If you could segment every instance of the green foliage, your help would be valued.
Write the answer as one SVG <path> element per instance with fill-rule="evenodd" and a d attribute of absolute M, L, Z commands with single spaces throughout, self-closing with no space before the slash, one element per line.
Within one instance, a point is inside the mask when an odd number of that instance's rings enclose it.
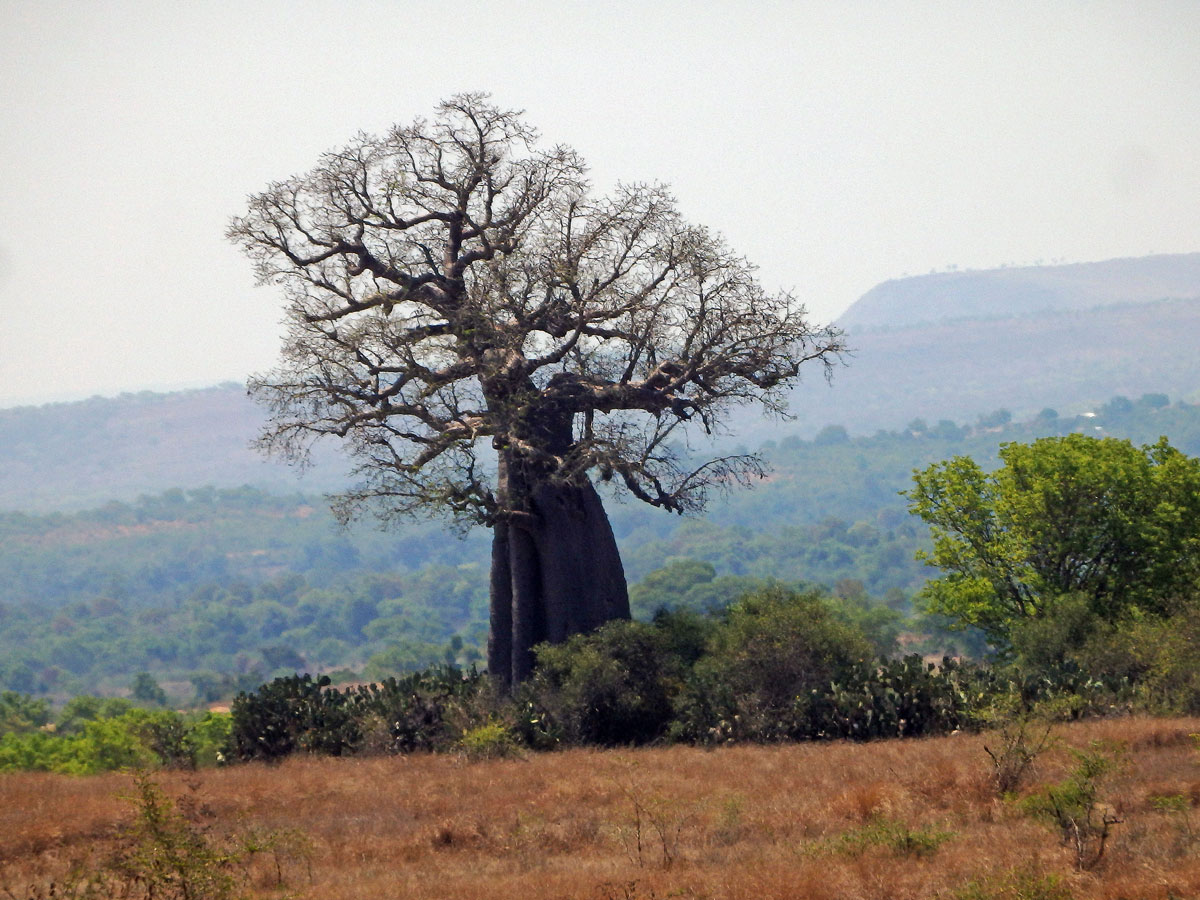
<path fill-rule="evenodd" d="M 36 730 L 48 724 L 50 717 L 49 704 L 43 699 L 37 699 L 30 695 L 11 691 L 2 691 L 0 695 L 0 735 L 11 733 L 22 734 Z"/>
<path fill-rule="evenodd" d="M 746 595 L 726 610 L 705 655 L 698 663 L 681 704 L 684 714 L 677 733 L 697 740 L 716 728 L 731 737 L 759 740 L 777 740 L 808 735 L 809 705 L 814 692 L 820 693 L 841 674 L 874 655 L 862 633 L 837 619 L 821 591 L 789 589 L 778 585 Z"/>
<path fill-rule="evenodd" d="M 76 739 L 80 769 L 77 774 L 87 774 L 125 769 L 146 768 L 155 762 L 153 751 L 146 743 L 143 727 L 146 723 L 142 716 L 132 711 L 120 717 L 98 719 L 85 724 L 83 734 Z"/>
<path fill-rule="evenodd" d="M 905 617 L 897 610 L 875 600 L 868 595 L 864 584 L 856 579 L 843 579 L 834 585 L 833 594 L 828 601 L 836 617 L 861 633 L 871 643 L 874 654 L 883 657 L 895 655 L 899 649 L 898 638 L 905 625 Z"/>
<path fill-rule="evenodd" d="M 285 889 L 284 864 L 311 856 L 310 842 L 300 831 L 289 829 L 222 834 L 201 823 L 194 796 L 174 801 L 148 773 L 138 770 L 133 777 L 134 793 L 126 798 L 135 810 L 134 820 L 116 835 L 115 848 L 85 865 L 78 862 L 67 877 L 44 888 L 32 885 L 27 896 L 41 900 L 107 900 L 117 897 L 133 900 L 233 900 L 249 896 L 249 864 L 256 855 L 270 852 L 274 858 L 277 888 Z"/>
<path fill-rule="evenodd" d="M 826 594 L 776 588 L 747 596 L 718 616 L 683 610 L 661 612 L 653 624 L 619 621 L 560 645 L 538 647 L 538 669 L 516 699 L 495 694 L 487 676 L 446 666 L 338 692 L 326 677 L 286 676 L 237 697 L 232 714 L 207 713 L 187 718 L 172 712 L 113 705 L 120 715 L 78 719 L 96 713 L 98 698 L 80 698 L 69 712 L 78 725 L 72 733 L 33 732 L 0 736 L 0 771 L 40 770 L 83 774 L 128 767 L 218 765 L 228 760 L 277 759 L 298 752 L 338 755 L 357 753 L 458 752 L 474 759 L 569 745 L 623 745 L 665 740 L 705 743 L 746 740 L 872 739 L 936 734 L 1035 716 L 1075 716 L 1112 709 L 1110 690 L 1082 672 L 1023 673 L 946 659 L 936 667 L 913 655 L 899 659 L 874 658 L 865 636 L 839 619 Z M 1018 767 L 1009 791 L 1039 750 L 1029 753 L 1026 733 L 1009 741 L 1003 730 L 995 759 L 998 785 L 1005 767 Z"/>
<path fill-rule="evenodd" d="M 493 720 L 484 724 L 465 730 L 458 744 L 465 756 L 472 761 L 511 757 L 520 755 L 520 746 L 510 728 L 502 722 Z"/>
<path fill-rule="evenodd" d="M 113 766 L 213 764 L 221 757 L 231 719 L 108 722 L 131 712 L 130 701 L 81 696 L 66 704 L 54 734 L 39 733 L 49 711 L 30 691 L 66 692 L 83 683 L 118 692 L 141 669 L 145 703 L 158 679 L 189 677 L 202 701 L 256 690 L 276 663 L 347 662 L 385 684 L 302 708 L 289 752 L 448 749 L 493 717 L 531 747 L 593 741 L 772 739 L 931 733 L 974 725 L 996 696 L 1059 718 L 1137 708 L 1200 713 L 1200 606 L 1186 540 L 1176 546 L 1179 580 L 1156 590 L 1104 590 L 1043 591 L 1034 613 L 1004 622 L 1012 669 L 931 668 L 914 660 L 893 660 L 900 628 L 938 631 L 936 616 L 906 621 L 907 591 L 917 584 L 910 555 L 923 539 L 894 496 L 912 466 L 954 452 L 988 450 L 999 439 L 970 429 L 921 423 L 920 429 L 824 444 L 789 439 L 767 449 L 778 472 L 769 490 L 734 497 L 705 519 L 675 526 L 618 508 L 613 515 L 632 572 L 646 575 L 631 591 L 640 615 L 654 618 L 643 634 L 587 643 L 547 659 L 543 698 L 505 709 L 474 679 L 408 671 L 446 661 L 469 665 L 486 629 L 486 567 L 469 559 L 471 548 L 415 537 L 417 560 L 438 562 L 400 574 L 368 571 L 395 562 L 380 546 L 353 535 L 325 539 L 305 498 L 273 498 L 253 492 L 174 492 L 71 516 L 0 515 L 0 569 L 14 548 L 33 554 L 17 580 L 41 570 L 46 604 L 0 602 L 0 684 L 29 686 L 0 695 L 0 766 L 84 772 Z M 1195 463 L 1161 443 L 1141 449 L 1075 436 L 1031 443 L 1059 448 L 1046 460 L 1005 445 L 1025 500 L 1008 505 L 1011 515 L 1081 510 L 1083 522 L 1121 525 L 1119 495 L 1070 507 L 1068 488 L 1083 491 L 1110 469 L 1133 485 L 1161 485 L 1163 502 L 1124 507 L 1128 517 L 1151 509 L 1153 529 L 1113 529 L 1130 546 L 1172 546 L 1163 533 L 1195 521 Z M 63 564 L 36 564 L 37 548 L 106 532 L 156 536 L 130 556 L 146 569 L 134 575 L 111 562 L 132 545 L 96 539 L 114 555 L 70 557 L 82 572 L 67 580 Z M 173 545 L 174 536 L 205 531 L 214 512 L 249 555 L 220 544 L 232 566 L 197 588 L 182 560 L 202 551 Z M 1200 413 L 1153 398 L 1104 406 L 1106 421 L 1183 430 Z M 791 613 L 738 597 L 775 591 L 809 596 Z M 782 588 L 766 576 L 800 578 L 814 573 L 833 585 L 832 591 Z M 266 521 L 281 522 L 277 547 L 254 545 Z M 1047 416 L 1027 428 L 1070 430 L 1078 420 Z M 1013 526 L 991 545 L 1032 543 Z M 1081 547 L 1072 516 L 1063 545 Z M 833 667 L 822 643 L 846 648 Z M 937 636 L 919 648 L 926 653 L 942 649 Z M 1008 422 L 1003 435 L 1022 435 L 1023 425 Z M 1162 575 L 1140 555 L 1146 578 Z M 362 568 L 339 573 L 331 559 Z M 33 594 L 28 581 L 3 587 Z M 294 565 L 304 574 L 267 574 Z M 979 474 L 983 487 L 1000 476 Z M 798 661 L 822 662 L 805 671 Z"/>
<path fill-rule="evenodd" d="M 989 672 L 945 657 L 940 666 L 925 662 L 920 656 L 911 655 L 904 658 L 861 663 L 848 669 L 824 691 L 813 691 L 808 705 L 810 736 L 846 738 L 861 740 L 881 738 L 944 734 L 978 725 L 980 709 L 997 687 Z"/>
<path fill-rule="evenodd" d="M 537 662 L 534 677 L 521 695 L 569 742 L 609 746 L 648 743 L 665 733 L 672 716 L 671 692 L 680 672 L 680 661 L 671 653 L 663 632 L 651 625 L 627 621 L 610 622 L 591 634 L 574 636 L 561 645 L 542 644 L 535 648 Z"/>
<path fill-rule="evenodd" d="M 661 608 L 653 618 L 653 624 L 666 653 L 686 669 L 692 667 L 706 652 L 719 623 L 714 615 L 705 615 L 690 609 L 672 609 Z"/>
<path fill-rule="evenodd" d="M 942 734 L 978 727 L 984 710 L 1007 685 L 986 668 L 966 665 L 947 658 L 937 667 L 916 655 L 900 659 L 866 660 L 845 667 L 836 678 L 795 697 L 791 705 L 763 726 L 758 719 L 741 712 L 753 703 L 713 678 L 700 676 L 691 679 L 676 698 L 676 716 L 670 731 L 676 739 L 699 743 L 781 739 L 804 740 L 843 739 L 862 740 Z"/>
<path fill-rule="evenodd" d="M 167 704 L 167 696 L 165 692 L 149 672 L 141 671 L 135 676 L 130 686 L 132 700 L 142 703 L 163 706 Z"/>
<path fill-rule="evenodd" d="M 222 764 L 227 760 L 232 752 L 232 713 L 206 712 L 190 724 L 187 737 L 196 767 L 209 767 Z"/>
<path fill-rule="evenodd" d="M 347 702 L 347 696 L 335 690 L 327 689 L 331 681 L 326 675 L 315 679 L 306 674 L 278 678 L 251 693 L 240 693 L 232 705 L 231 743 L 233 751 L 240 760 L 277 760 L 296 751 L 337 755 L 353 751 L 362 739 L 361 729 Z"/>
<path fill-rule="evenodd" d="M 135 775 L 135 794 L 131 799 L 137 811 L 137 816 L 127 835 L 129 842 L 110 865 L 119 882 L 128 885 L 145 897 L 166 900 L 228 900 L 235 897 L 239 882 L 234 868 L 239 859 L 236 853 L 218 844 L 185 818 L 157 784 L 146 773 Z"/>
<path fill-rule="evenodd" d="M 904 823 L 883 817 L 874 817 L 862 826 L 847 831 L 825 845 L 829 850 L 857 857 L 875 847 L 882 848 L 898 856 L 911 857 L 926 857 L 932 855 L 941 845 L 955 836 L 954 832 L 936 829 L 931 826 L 908 827 Z"/>
<path fill-rule="evenodd" d="M 1040 439 L 1030 444 L 1008 443 L 1000 447 L 1001 468 L 987 474 L 972 459 L 961 456 L 914 473 L 915 486 L 907 492 L 911 510 L 930 524 L 934 549 L 923 557 L 945 573 L 925 586 L 923 593 L 928 609 L 984 629 L 995 643 L 1008 647 L 1016 624 L 1052 615 L 1059 603 L 1083 603 L 1089 615 L 1112 622 L 1135 611 L 1167 614 L 1194 590 L 1200 570 L 1200 462 L 1171 448 L 1165 439 L 1139 449 L 1126 441 L 1072 435 Z"/>
<path fill-rule="evenodd" d="M 400 542 L 369 528 L 341 535 L 322 497 L 277 497 L 255 491 L 196 491 L 152 497 L 78 513 L 41 516 L 0 512 L 0 687 L 34 693 L 120 692 L 143 670 L 158 680 L 184 681 L 194 676 L 199 702 L 209 702 L 253 688 L 275 673 L 361 663 L 402 638 L 410 653 L 388 675 L 443 661 L 448 644 L 457 633 L 465 643 L 458 656 L 468 662 L 486 633 L 486 566 L 462 559 L 484 557 L 485 543 L 477 538 L 447 544 L 433 526 L 417 527 Z"/>
<path fill-rule="evenodd" d="M 670 609 L 679 606 L 696 608 L 698 604 L 694 601 L 689 602 L 688 593 L 694 588 L 710 584 L 716 578 L 716 569 L 710 562 L 693 559 L 677 559 L 670 562 L 662 568 L 649 573 L 638 583 L 630 587 L 630 605 L 635 618 L 645 618 L 661 609 Z"/>
<path fill-rule="evenodd" d="M 164 710 L 150 710 L 114 705 L 110 715 L 98 715 L 84 719 L 74 717 L 84 704 L 75 704 L 69 727 L 53 731 L 37 731 L 23 734 L 11 733 L 0 736 L 0 771 L 48 771 L 69 774 L 92 774 L 108 771 L 157 767 L 194 768 L 202 751 L 205 762 L 215 758 L 216 750 L 204 741 L 204 729 L 198 732 L 195 725 L 176 713 Z M 206 725 L 210 735 L 214 734 L 212 725 Z M 83 698 L 91 702 L 97 698 Z"/>
<path fill-rule="evenodd" d="M 1101 790 L 1106 779 L 1120 766 L 1123 754 L 1121 748 L 1094 740 L 1086 749 L 1071 749 L 1077 765 L 1067 779 L 1056 785 L 1048 786 L 1022 800 L 1021 805 L 1025 811 L 1052 824 L 1061 830 L 1063 841 L 1073 847 L 1077 867 L 1081 870 L 1093 868 L 1102 858 L 1113 826 L 1122 822 L 1113 806 L 1100 801 Z"/>
<path fill-rule="evenodd" d="M 145 745 L 149 747 L 159 762 L 166 767 L 193 769 L 197 767 L 197 748 L 195 727 L 178 714 L 167 711 L 148 712 L 136 711 L 130 714 L 140 720 L 136 726 L 139 735 Z"/>
<path fill-rule="evenodd" d="M 81 732 L 87 723 L 101 719 L 114 718 L 129 712 L 132 708 L 131 702 L 123 698 L 105 698 L 84 694 L 71 698 L 65 705 L 58 716 L 57 731 L 61 734 L 75 734 Z"/>
<path fill-rule="evenodd" d="M 1073 895 L 1061 876 L 1041 872 L 1031 867 L 1023 869 L 1014 869 L 995 877 L 970 882 L 955 894 L 954 900 L 1073 900 Z"/>
<path fill-rule="evenodd" d="M 1105 673 L 1108 679 L 1120 679 L 1127 683 L 1131 702 L 1153 713 L 1193 715 L 1200 713 L 1200 595 L 1172 615 L 1162 618 L 1151 616 L 1130 617 L 1115 624 L 1095 629 L 1084 644 L 1072 656 L 1072 660 L 1084 671 Z"/>
<path fill-rule="evenodd" d="M 1069 718 L 1133 708 L 1161 714 L 1192 714 L 1200 711 L 1200 598 L 1186 601 L 1173 613 L 1164 617 L 1135 610 L 1113 622 L 1094 617 L 1084 597 L 1069 594 L 1041 617 L 1016 622 L 1012 628 L 1011 649 L 1020 682 L 1019 692 L 1031 703 L 1052 703 L 1046 712 Z"/>
<path fill-rule="evenodd" d="M 164 683 L 193 680 L 198 704 L 228 698 L 293 670 L 371 667 L 366 678 L 398 676 L 447 661 L 466 667 L 479 660 L 487 629 L 487 545 L 481 534 L 450 543 L 433 524 L 408 524 L 398 536 L 360 526 L 339 532 L 321 497 L 237 489 L 174 490 L 71 513 L 0 512 L 0 689 L 35 695 L 123 692 L 139 670 Z M 786 437 L 761 448 L 774 473 L 769 485 L 715 502 L 705 518 L 679 521 L 626 505 L 611 509 L 637 617 L 647 620 L 662 606 L 716 611 L 771 579 L 831 585 L 857 579 L 871 597 L 901 596 L 891 607 L 902 616 L 910 612 L 906 598 L 920 588 L 929 571 L 913 558 L 918 549 L 931 549 L 925 527 L 905 513 L 902 491 L 914 470 L 956 454 L 991 458 L 1001 440 L 1028 440 L 1098 426 L 1143 442 L 1169 433 L 1173 445 L 1200 454 L 1200 407 L 1149 397 L 1123 413 L 1111 403 L 1096 417 L 1056 416 L 1006 424 L 999 433 L 946 422 L 828 444 Z M 983 652 L 979 638 L 969 633 L 948 635 L 932 616 L 917 625 L 932 636 L 921 652 Z M 859 621 L 879 650 L 895 624 Z"/>
<path fill-rule="evenodd" d="M 489 685 L 486 678 L 473 668 L 466 671 L 445 664 L 399 678 L 391 677 L 379 682 L 351 689 L 345 693 L 348 706 L 365 732 L 374 731 L 373 749 L 391 753 L 444 750 L 453 747 L 461 732 L 489 721 Z"/>
<path fill-rule="evenodd" d="M 20 735 L 9 733 L 0 736 L 0 773 L 20 771 L 49 771 L 79 773 L 88 772 L 87 767 L 77 760 L 79 755 L 75 743 L 54 735 L 41 732 Z"/>
<path fill-rule="evenodd" d="M 1015 620 L 1009 625 L 1008 644 L 1013 658 L 1024 668 L 1036 671 L 1050 671 L 1059 669 L 1073 660 L 1077 661 L 1077 652 L 1109 624 L 1095 615 L 1089 597 L 1079 592 L 1060 595 L 1037 616 Z"/>
<path fill-rule="evenodd" d="M 231 711 L 228 740 L 230 751 L 238 760 L 277 760 L 295 752 L 342 755 L 365 749 L 391 753 L 444 750 L 455 746 L 463 732 L 489 721 L 484 696 L 487 687 L 486 678 L 473 670 L 466 672 L 447 666 L 340 691 L 331 687 L 327 675 L 314 679 L 309 675 L 280 677 L 236 698 Z M 214 753 L 221 752 L 219 743 L 224 722 L 212 723 Z"/>

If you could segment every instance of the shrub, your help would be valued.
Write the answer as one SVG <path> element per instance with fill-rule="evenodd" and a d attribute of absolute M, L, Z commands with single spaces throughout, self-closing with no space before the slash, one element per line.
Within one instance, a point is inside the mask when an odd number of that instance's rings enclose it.
<path fill-rule="evenodd" d="M 164 761 L 152 747 L 155 726 L 170 727 L 164 718 L 174 713 L 153 714 L 139 709 L 116 717 L 96 719 L 84 723 L 82 734 L 59 734 L 38 732 L 22 735 L 8 734 L 0 738 L 0 771 L 46 771 L 64 774 L 91 774 L 122 769 L 151 767 Z"/>
<path fill-rule="evenodd" d="M 236 853 L 215 843 L 200 829 L 187 820 L 153 780 L 143 773 L 135 777 L 136 795 L 131 798 L 138 813 L 126 836 L 128 841 L 109 865 L 119 881 L 112 887 L 125 886 L 124 897 L 132 887 L 138 895 L 166 900 L 193 900 L 197 898 L 220 900 L 234 897 L 238 882 L 233 866 L 239 861 Z"/>
<path fill-rule="evenodd" d="M 973 880 L 956 894 L 954 900 L 1073 900 L 1073 894 L 1060 876 L 1040 872 L 1031 868 L 1010 870 L 997 877 L 992 877 L 985 880 Z"/>
<path fill-rule="evenodd" d="M 1051 732 L 1052 722 L 1025 712 L 1019 712 L 1015 715 L 998 718 L 1000 726 L 993 741 L 995 749 L 985 744 L 984 749 L 992 763 L 992 780 L 998 795 L 1003 797 L 1014 793 L 1031 770 L 1038 757 L 1057 742 Z"/>
<path fill-rule="evenodd" d="M 58 718 L 56 731 L 61 734 L 73 734 L 81 732 L 87 722 L 101 719 L 118 717 L 132 709 L 132 702 L 123 698 L 105 698 L 89 695 L 80 695 L 70 699 L 64 706 Z"/>
<path fill-rule="evenodd" d="M 345 695 L 334 690 L 326 690 L 331 680 L 324 675 L 315 680 L 309 674 L 278 678 L 252 693 L 239 693 L 232 706 L 231 744 L 234 752 L 240 760 L 262 759 L 275 760 L 297 751 L 338 755 L 354 750 L 362 739 L 362 732 Z"/>
<path fill-rule="evenodd" d="M 898 856 L 921 857 L 932 855 L 941 845 L 955 836 L 953 832 L 940 830 L 927 826 L 911 828 L 900 822 L 881 817 L 875 817 L 863 825 L 844 833 L 824 845 L 827 849 L 855 856 L 862 854 L 872 847 L 881 847 Z"/>
<path fill-rule="evenodd" d="M 0 734 L 13 733 L 21 734 L 33 731 L 47 724 L 50 719 L 48 703 L 42 699 L 36 699 L 30 695 L 7 690 L 0 693 Z"/>
<path fill-rule="evenodd" d="M 465 756 L 471 760 L 481 760 L 513 757 L 520 754 L 519 744 L 508 727 L 501 722 L 491 721 L 465 731 L 458 743 Z"/>
<path fill-rule="evenodd" d="M 67 876 L 48 885 L 31 885 L 19 895 L 34 900 L 106 900 L 117 897 L 133 900 L 231 900 L 248 896 L 250 865 L 256 855 L 269 852 L 274 856 L 275 887 L 285 889 L 284 864 L 310 856 L 310 843 L 303 833 L 290 829 L 219 834 L 199 823 L 194 796 L 173 801 L 150 775 L 138 771 L 134 776 L 134 793 L 127 798 L 134 807 L 135 819 L 116 834 L 115 847 L 89 859 L 86 865 L 77 861 Z M 6 885 L 2 890 L 6 896 L 17 898 Z M 275 897 L 294 896 L 286 892 Z M 256 891 L 255 896 L 268 896 Z"/>
<path fill-rule="evenodd" d="M 647 743 L 664 735 L 672 718 L 672 695 L 681 667 L 680 660 L 669 651 L 665 631 L 648 624 L 617 620 L 587 635 L 577 635 L 560 645 L 541 644 L 535 650 L 537 660 L 534 676 L 523 689 L 522 698 L 570 742 L 609 746 Z"/>
<path fill-rule="evenodd" d="M 131 696 L 134 701 L 155 706 L 165 706 L 168 701 L 166 693 L 150 673 L 143 671 L 136 674 L 130 686 Z"/>
<path fill-rule="evenodd" d="M 1074 851 L 1077 869 L 1084 870 L 1093 868 L 1103 857 L 1113 827 L 1121 821 L 1113 807 L 1100 801 L 1100 790 L 1104 781 L 1120 764 L 1121 754 L 1119 748 L 1093 741 L 1086 750 L 1072 749 L 1077 765 L 1068 778 L 1059 784 L 1048 786 L 1023 800 L 1022 805 L 1027 812 L 1053 824 L 1061 830 L 1064 842 L 1069 844 Z"/>
<path fill-rule="evenodd" d="M 944 657 L 940 666 L 925 662 L 920 656 L 911 655 L 900 660 L 883 660 L 877 663 L 865 662 L 846 668 L 841 677 L 824 692 L 814 690 L 806 705 L 809 716 L 809 736 L 865 739 L 942 734 L 975 725 L 977 708 L 993 688 L 985 672 Z"/>
<path fill-rule="evenodd" d="M 232 717 L 229 713 L 207 712 L 190 724 L 188 736 L 193 752 L 196 765 L 202 767 L 223 764 L 231 756 Z"/>
<path fill-rule="evenodd" d="M 26 734 L 8 733 L 0 736 L 0 773 L 20 771 L 46 771 L 83 774 L 89 770 L 82 759 L 80 740 L 41 732 Z"/>
<path fill-rule="evenodd" d="M 691 609 L 671 609 L 661 608 L 653 616 L 653 625 L 661 640 L 663 649 L 685 667 L 693 666 L 706 652 L 709 643 L 717 626 L 717 622 L 713 615 L 706 615 Z"/>
<path fill-rule="evenodd" d="M 196 749 L 192 739 L 190 727 L 179 714 L 169 711 L 131 710 L 125 717 L 144 745 L 148 747 L 162 765 L 171 768 L 195 769 L 196 765 Z"/>
<path fill-rule="evenodd" d="M 1200 713 L 1200 600 L 1192 599 L 1172 615 L 1161 619 L 1150 617 L 1127 622 L 1085 648 L 1082 663 L 1088 670 L 1119 673 L 1131 683 L 1138 703 L 1153 713 L 1195 715 Z"/>
<path fill-rule="evenodd" d="M 382 734 L 382 742 L 374 747 L 392 753 L 446 750 L 454 747 L 463 731 L 488 721 L 491 710 L 488 700 L 490 687 L 485 677 L 473 667 L 465 671 L 448 664 L 398 678 L 390 677 L 380 682 L 352 689 L 345 693 L 348 706 L 365 733 L 374 730 Z"/>
<path fill-rule="evenodd" d="M 813 737 L 810 712 L 811 699 L 825 692 L 832 681 L 873 655 L 871 646 L 857 629 L 836 619 L 820 592 L 792 590 L 777 585 L 747 594 L 726 611 L 709 644 L 709 653 L 699 661 L 678 705 L 679 721 L 674 733 L 683 738 L 775 740 Z"/>

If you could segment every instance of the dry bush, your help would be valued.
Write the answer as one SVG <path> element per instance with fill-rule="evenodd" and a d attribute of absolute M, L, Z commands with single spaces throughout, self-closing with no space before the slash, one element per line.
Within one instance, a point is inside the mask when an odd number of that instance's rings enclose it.
<path fill-rule="evenodd" d="M 1186 841 L 1181 810 L 1155 807 L 1154 797 L 1181 797 L 1194 826 L 1200 822 L 1194 792 L 1200 781 L 1200 756 L 1187 734 L 1200 731 L 1200 720 L 1128 719 L 1061 725 L 1061 745 L 1043 755 L 1025 795 L 1067 778 L 1074 761 L 1067 749 L 1103 739 L 1125 745 L 1127 763 L 1106 782 L 1102 799 L 1121 811 L 1101 868 L 1076 873 L 1072 850 L 1054 830 L 994 795 L 985 743 L 994 746 L 994 736 L 958 735 L 937 739 L 735 747 L 707 750 L 680 746 L 632 751 L 574 750 L 515 759 L 468 760 L 457 755 L 362 758 L 290 758 L 275 766 L 252 764 L 190 774 L 162 773 L 162 785 L 175 799 L 193 793 L 207 820 L 233 832 L 299 830 L 311 845 L 313 880 L 292 879 L 295 896 L 334 900 L 469 898 L 473 900 L 664 900 L 668 897 L 743 900 L 802 897 L 821 900 L 1028 900 L 1021 885 L 1056 884 L 1063 890 L 1037 900 L 1200 897 L 1200 854 Z M 62 876 L 73 864 L 103 851 L 132 814 L 118 795 L 131 792 L 126 776 L 0 776 L 0 895 Z M 950 833 L 924 853 L 906 855 L 881 838 L 888 833 Z M 263 854 L 251 886 L 255 898 L 273 895 L 271 855 Z M 631 792 L 644 807 L 642 865 L 626 840 L 636 812 Z M 651 816 L 658 816 L 668 835 L 666 855 Z M 856 852 L 820 852 L 841 842 Z"/>

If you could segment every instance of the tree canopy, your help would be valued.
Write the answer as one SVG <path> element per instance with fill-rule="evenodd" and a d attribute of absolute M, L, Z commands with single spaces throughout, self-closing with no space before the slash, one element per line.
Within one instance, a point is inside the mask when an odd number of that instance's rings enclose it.
<path fill-rule="evenodd" d="M 844 346 L 838 331 L 810 326 L 801 305 L 789 294 L 764 291 L 750 266 L 713 232 L 686 222 L 663 186 L 642 183 L 619 186 L 610 196 L 592 196 L 581 157 L 567 146 L 544 147 L 519 113 L 498 108 L 483 95 L 461 95 L 442 103 L 433 119 L 395 127 L 382 136 L 360 135 L 344 148 L 325 154 L 314 169 L 256 194 L 228 232 L 254 261 L 260 281 L 284 289 L 289 327 L 279 367 L 250 384 L 272 413 L 262 446 L 301 459 L 314 438 L 329 435 L 347 440 L 362 483 L 343 497 L 338 509 L 348 518 L 368 506 L 384 517 L 430 510 L 494 528 L 491 668 L 517 680 L 529 672 L 531 647 L 628 615 L 628 601 L 612 531 L 587 473 L 617 482 L 645 503 L 680 512 L 700 508 L 712 486 L 729 486 L 762 473 L 756 456 L 729 456 L 691 462 L 685 452 L 688 424 L 712 432 L 733 404 L 752 402 L 782 413 L 784 389 L 808 360 L 829 365 Z"/>
<path fill-rule="evenodd" d="M 1000 445 L 1001 466 L 989 474 L 969 457 L 956 457 L 914 473 L 915 486 L 907 492 L 911 510 L 931 525 L 934 550 L 921 556 L 945 573 L 922 590 L 929 609 L 982 628 L 1003 647 L 1015 622 L 1044 617 L 1065 597 L 1082 598 L 1092 616 L 1114 621 L 1132 612 L 1169 613 L 1200 586 L 1200 462 L 1171 447 L 1165 439 L 1139 448 L 1124 440 L 1071 435 Z"/>

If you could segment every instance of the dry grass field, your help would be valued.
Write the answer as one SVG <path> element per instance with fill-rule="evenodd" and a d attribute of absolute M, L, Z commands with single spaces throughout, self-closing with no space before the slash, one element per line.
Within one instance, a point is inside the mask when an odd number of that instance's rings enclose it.
<path fill-rule="evenodd" d="M 1063 831 L 997 796 L 985 744 L 996 749 L 998 734 L 884 742 L 567 752 L 477 762 L 449 756 L 338 759 L 294 757 L 277 766 L 255 765 L 155 776 L 167 794 L 209 834 L 302 831 L 308 849 L 259 854 L 245 885 L 251 895 L 356 900 L 413 898 L 659 900 L 667 898 L 857 900 L 948 898 L 955 900 L 1189 900 L 1200 897 L 1200 751 L 1191 735 L 1200 731 L 1200 720 L 1125 718 L 1060 726 L 1057 746 L 1039 757 L 1020 794 L 1063 781 L 1079 762 L 1069 751 L 1100 740 L 1123 748 L 1120 764 L 1099 786 L 1105 815 L 1117 819 L 1099 862 L 1084 871 Z M 131 777 L 19 774 L 0 777 L 0 897 L 41 897 L 73 867 L 99 866 L 134 817 Z"/>

